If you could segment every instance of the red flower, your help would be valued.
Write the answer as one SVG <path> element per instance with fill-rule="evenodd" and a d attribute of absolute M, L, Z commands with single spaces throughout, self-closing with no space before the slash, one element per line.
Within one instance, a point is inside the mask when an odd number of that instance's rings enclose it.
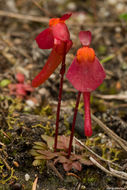
<path fill-rule="evenodd" d="M 70 14 L 66 14 L 64 15 L 60 18 L 54 18 L 50 19 L 49 24 L 49 28 L 48 28 L 43 31 L 36 37 L 36 41 L 40 49 L 48 49 L 52 48 L 52 51 L 45 65 L 40 73 L 33 79 L 32 84 L 33 87 L 37 87 L 41 84 L 45 82 L 48 78 L 58 66 L 61 62 L 62 62 L 63 58 L 72 46 L 72 42 L 70 39 L 70 35 L 67 27 L 65 23 L 65 19 L 66 20 L 71 16 L 71 12 Z"/>
<path fill-rule="evenodd" d="M 19 83 L 13 84 L 9 84 L 9 86 L 8 86 L 10 90 L 10 94 L 12 95 L 16 95 L 16 97 L 21 98 L 23 98 L 27 96 L 28 92 L 32 92 L 33 90 L 32 86 L 31 85 L 31 84 L 24 83 L 25 78 L 23 74 L 19 73 L 16 74 L 16 78 L 18 82 Z"/>
<path fill-rule="evenodd" d="M 60 81 L 59 90 L 58 101 L 56 119 L 56 127 L 55 136 L 54 151 L 56 151 L 57 147 L 57 142 L 58 132 L 59 122 L 60 110 L 62 94 L 63 84 L 63 79 L 65 71 L 65 60 L 67 52 L 68 52 L 72 45 L 72 41 L 70 39 L 70 35 L 67 27 L 65 23 L 65 21 L 71 16 L 71 12 L 70 14 L 66 14 L 64 15 L 60 18 L 54 18 L 50 19 L 49 24 L 49 28 L 48 28 L 43 31 L 36 37 L 36 41 L 40 49 L 48 49 L 52 48 L 51 54 L 50 55 L 48 59 L 41 72 L 33 79 L 32 84 L 33 87 L 37 87 L 43 83 L 45 82 L 58 66 L 61 62 L 62 64 L 60 72 Z"/>
<path fill-rule="evenodd" d="M 91 32 L 89 31 L 81 31 L 79 34 L 79 38 L 81 43 L 83 46 L 82 48 L 78 49 L 77 54 L 68 70 L 66 77 L 71 83 L 78 91 L 83 92 L 83 95 L 85 107 L 85 121 L 84 125 L 85 129 L 85 135 L 87 136 L 91 136 L 92 134 L 91 122 L 90 109 L 90 95 L 91 91 L 95 90 L 103 81 L 106 76 L 105 72 L 103 68 L 95 54 L 94 50 L 91 48 L 89 46 L 91 42 Z"/>

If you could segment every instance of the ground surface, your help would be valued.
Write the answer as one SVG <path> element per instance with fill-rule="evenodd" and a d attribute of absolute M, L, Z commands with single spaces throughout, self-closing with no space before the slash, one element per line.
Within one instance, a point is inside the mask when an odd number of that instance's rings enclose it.
<path fill-rule="evenodd" d="M 33 188 L 33 190 L 52 190 L 57 189 L 61 190 L 76 189 L 85 189 L 89 190 L 96 189 L 100 190 L 111 189 L 127 189 L 127 106 L 127 10 L 127 0 L 122 0 L 94 1 L 73 1 L 69 0 L 63 1 L 49 0 L 45 1 L 15 0 L 1 0 L 0 3 L 0 189 L 22 189 L 29 190 Z M 34 40 L 39 33 L 48 26 L 49 17 L 60 17 L 63 13 L 70 11 L 74 13 L 67 23 L 73 42 L 73 47 L 68 54 L 66 61 L 67 68 L 71 64 L 77 49 L 81 46 L 77 36 L 80 30 L 90 30 L 93 36 L 91 45 L 95 50 L 96 54 L 101 61 L 106 71 L 107 76 L 103 84 L 93 93 L 91 98 L 93 135 L 88 139 L 84 138 L 83 125 L 83 115 L 84 111 L 82 98 L 80 104 L 75 133 L 75 137 L 80 141 L 74 153 L 81 156 L 87 161 L 82 166 L 82 170 L 78 171 L 73 168 L 69 171 L 65 171 L 61 163 L 54 164 L 54 158 L 44 161 L 41 154 L 41 159 L 35 161 L 31 153 L 31 149 L 35 150 L 40 148 L 40 144 L 33 147 L 34 142 L 45 142 L 40 135 L 46 135 L 53 138 L 55 127 L 55 117 L 59 84 L 59 67 L 44 84 L 30 92 L 22 99 L 10 94 L 9 84 L 17 84 L 16 74 L 21 73 L 25 75 L 25 83 L 30 83 L 34 77 L 42 68 L 50 52 L 46 50 L 40 50 Z M 59 136 L 65 135 L 66 137 L 70 135 L 70 125 L 72 121 L 73 110 L 77 93 L 65 78 L 61 111 Z M 68 142 L 65 137 L 65 149 Z M 80 147 L 82 142 L 85 147 Z M 34 160 L 34 166 L 32 165 Z"/>

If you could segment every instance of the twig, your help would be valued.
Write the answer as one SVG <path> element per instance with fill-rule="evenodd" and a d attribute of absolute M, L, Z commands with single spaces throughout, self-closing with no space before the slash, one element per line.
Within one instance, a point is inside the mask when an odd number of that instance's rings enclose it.
<path fill-rule="evenodd" d="M 123 150 L 127 152 L 127 142 L 121 138 L 110 129 L 104 124 L 96 117 L 92 114 L 91 113 L 91 118 L 106 132 L 116 143 L 117 141 L 117 145 L 118 143 L 123 149 Z"/>
<path fill-rule="evenodd" d="M 108 56 L 101 60 L 101 62 L 102 64 L 111 60 L 121 53 L 121 52 L 127 48 L 127 44 L 124 45 L 115 52 L 115 53 Z"/>
<path fill-rule="evenodd" d="M 4 137 L 5 136 L 10 140 L 11 140 L 9 136 L 1 129 L 0 132 L 3 133 Z"/>
<path fill-rule="evenodd" d="M 106 173 L 111 175 L 122 179 L 127 180 L 127 177 L 120 175 L 113 171 L 114 170 L 110 171 L 108 170 L 99 163 L 92 157 L 88 158 L 90 159 L 92 163 Z"/>
<path fill-rule="evenodd" d="M 17 13 L 11 12 L 0 10 L 0 16 L 3 16 L 13 18 L 24 20 L 36 22 L 38 22 L 43 23 L 41 22 L 45 23 L 48 23 L 49 22 L 49 18 L 45 17 L 41 17 L 29 15 L 25 15 Z"/>
<path fill-rule="evenodd" d="M 110 171 L 108 170 L 99 163 L 91 156 L 89 158 L 94 165 L 95 165 L 103 171 L 106 172 L 106 173 L 114 176 L 120 178 L 127 180 L 127 173 L 126 173 L 122 171 L 118 171 L 113 169 L 114 168 L 109 167 Z M 92 154 L 96 157 L 103 161 L 108 162 L 106 163 L 111 164 L 118 167 L 122 169 L 122 167 L 117 164 L 113 163 L 109 160 L 106 160 L 98 155 L 86 145 L 81 142 L 81 141 L 76 138 L 75 138 L 78 143 L 79 143 L 85 148 Z"/>
<path fill-rule="evenodd" d="M 111 60 L 116 56 L 113 54 L 111 55 L 110 55 L 101 60 L 101 62 L 102 64 Z"/>
<path fill-rule="evenodd" d="M 11 168 L 4 158 L 0 155 L 0 159 L 2 160 L 6 167 L 10 172 Z"/>
<path fill-rule="evenodd" d="M 47 23 L 49 22 L 49 18 L 45 17 L 34 16 L 30 15 L 25 15 L 17 13 L 11 12 L 0 10 L 0 16 L 2 16 L 14 18 L 24 20 L 35 22 L 38 22 L 43 23 L 41 22 Z M 86 25 L 92 27 L 100 27 L 101 24 L 101 27 L 113 27 L 117 25 L 121 25 L 121 22 L 102 22 L 104 23 L 100 22 L 102 23 L 98 22 L 86 22 Z M 77 26 L 77 22 L 68 21 L 68 25 L 75 26 L 73 27 Z M 79 25 L 83 25 L 83 23 L 80 24 L 79 22 Z M 125 25 L 126 27 L 126 22 Z"/>
<path fill-rule="evenodd" d="M 83 147 L 86 149 L 93 155 L 99 159 L 103 161 L 108 163 L 109 164 L 113 164 L 111 165 L 117 166 L 117 167 L 122 169 L 122 167 L 117 164 L 112 162 L 113 161 L 107 160 L 103 158 L 97 154 L 85 144 L 80 141 L 80 140 L 75 137 L 74 137 L 77 142 Z"/>
<path fill-rule="evenodd" d="M 44 8 L 39 5 L 39 3 L 34 0 L 31 1 L 43 12 L 48 16 L 51 17 L 52 16 L 50 12 Z"/>
<path fill-rule="evenodd" d="M 65 175 L 70 176 L 72 176 L 76 178 L 81 181 L 81 178 L 74 173 L 69 172 Z"/>
<path fill-rule="evenodd" d="M 34 182 L 32 186 L 32 190 L 36 190 L 38 178 L 37 176 L 35 180 L 34 181 Z"/>
<path fill-rule="evenodd" d="M 117 174 L 127 178 L 127 173 L 124 173 L 126 172 L 116 170 L 110 167 L 109 166 L 110 171 Z"/>
<path fill-rule="evenodd" d="M 96 97 L 101 98 L 107 100 L 113 100 L 111 99 L 120 100 L 126 101 L 127 99 L 127 95 L 126 94 L 122 94 L 110 95 L 105 95 L 95 94 Z"/>
<path fill-rule="evenodd" d="M 59 172 L 51 161 L 47 161 L 47 166 L 49 166 L 55 173 L 62 181 L 64 180 L 62 176 Z"/>
<path fill-rule="evenodd" d="M 5 144 L 1 142 L 0 141 L 0 145 L 4 147 L 5 147 Z"/>

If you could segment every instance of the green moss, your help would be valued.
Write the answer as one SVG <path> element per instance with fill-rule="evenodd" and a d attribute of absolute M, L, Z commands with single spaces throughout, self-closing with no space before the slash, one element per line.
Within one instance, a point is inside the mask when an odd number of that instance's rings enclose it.
<path fill-rule="evenodd" d="M 50 105 L 48 105 L 44 107 L 43 106 L 40 112 L 40 115 L 51 115 L 52 113 L 52 109 Z"/>
<path fill-rule="evenodd" d="M 8 145 L 10 143 L 10 139 L 6 136 L 4 134 L 2 128 L 0 131 L 0 138 L 3 144 L 4 143 L 6 145 Z M 7 133 L 8 136 L 11 136 L 9 134 L 11 133 Z"/>
<path fill-rule="evenodd" d="M 104 93 L 107 89 L 107 85 L 105 81 L 98 87 L 98 89 L 99 91 Z"/>
<path fill-rule="evenodd" d="M 92 183 L 97 181 L 96 177 L 89 177 L 87 180 L 88 183 Z"/>
<path fill-rule="evenodd" d="M 98 49 L 98 52 L 101 54 L 105 54 L 107 50 L 107 47 L 103 45 L 100 45 Z"/>
<path fill-rule="evenodd" d="M 101 177 L 99 175 L 89 168 L 86 170 L 85 176 L 82 181 L 84 185 L 88 184 L 88 185 L 96 182 L 99 181 L 99 177 Z"/>
<path fill-rule="evenodd" d="M 0 180 L 0 184 L 5 184 L 9 181 L 13 179 L 17 180 L 17 178 L 14 174 L 14 170 L 15 169 L 11 168 L 9 177 L 6 173 L 5 175 L 3 171 L 2 172 L 2 179 Z"/>
<path fill-rule="evenodd" d="M 51 136 L 55 135 L 54 134 L 54 132 L 51 127 L 51 123 L 49 122 L 47 122 L 46 125 L 47 126 L 45 126 L 41 124 L 37 124 L 32 126 L 32 128 L 40 127 L 40 128 L 44 129 L 45 133 L 43 134 Z"/>
<path fill-rule="evenodd" d="M 97 111 L 103 112 L 107 112 L 106 111 L 108 107 L 108 105 L 104 103 L 104 100 L 94 97 L 93 100 L 92 104 L 91 102 L 92 107 L 96 107 Z"/>
<path fill-rule="evenodd" d="M 85 179 L 84 177 L 82 181 L 84 185 L 85 183 L 86 185 L 87 180 L 86 176 Z"/>

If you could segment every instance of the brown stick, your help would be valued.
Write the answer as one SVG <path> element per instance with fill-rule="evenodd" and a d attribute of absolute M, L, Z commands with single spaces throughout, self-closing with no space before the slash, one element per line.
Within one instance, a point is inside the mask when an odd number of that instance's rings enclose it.
<path fill-rule="evenodd" d="M 49 18 L 45 17 L 34 16 L 30 15 L 25 15 L 17 13 L 9 12 L 1 10 L 0 11 L 0 16 L 3 16 L 13 18 L 24 20 L 29 21 L 38 22 L 43 23 L 41 22 L 46 23 L 50 22 L 49 21 Z"/>
<path fill-rule="evenodd" d="M 120 174 L 120 175 L 117 173 L 113 171 L 110 171 L 104 167 L 92 157 L 90 157 L 91 162 L 103 171 L 108 174 L 122 179 L 127 180 L 127 177 Z M 126 174 L 126 173 L 125 172 L 125 174 Z"/>
<path fill-rule="evenodd" d="M 3 162 L 9 171 L 11 170 L 11 168 L 5 159 L 0 155 L 0 158 Z"/>
<path fill-rule="evenodd" d="M 111 99 L 120 100 L 126 101 L 127 99 L 127 95 L 122 94 L 108 95 L 95 94 L 96 97 L 101 98 L 107 100 L 113 100 Z"/>
<path fill-rule="evenodd" d="M 50 17 L 54 16 L 46 9 L 41 6 L 40 5 L 39 3 L 34 0 L 31 1 L 34 3 L 43 13 L 44 11 L 44 14 Z"/>
<path fill-rule="evenodd" d="M 49 22 L 49 18 L 45 17 L 34 16 L 30 15 L 25 15 L 17 13 L 11 12 L 0 10 L 0 16 L 2 16 L 14 18 L 24 20 L 30 21 L 34 22 L 47 23 Z M 121 22 L 102 22 L 104 23 L 96 22 L 86 22 L 86 24 L 87 26 L 96 27 L 94 26 L 99 27 L 101 25 L 103 27 L 113 27 L 119 25 L 121 25 Z M 77 22 L 73 23 L 75 22 L 72 23 L 72 21 L 68 21 L 68 24 L 73 26 L 77 26 Z M 79 22 L 79 25 L 83 25 L 83 23 L 80 24 Z M 126 22 L 125 25 L 126 27 Z"/>
<path fill-rule="evenodd" d="M 52 161 L 47 161 L 47 166 L 49 166 L 55 173 L 60 179 L 61 180 L 63 181 L 64 179 L 60 173 L 59 172 L 54 165 Z"/>

